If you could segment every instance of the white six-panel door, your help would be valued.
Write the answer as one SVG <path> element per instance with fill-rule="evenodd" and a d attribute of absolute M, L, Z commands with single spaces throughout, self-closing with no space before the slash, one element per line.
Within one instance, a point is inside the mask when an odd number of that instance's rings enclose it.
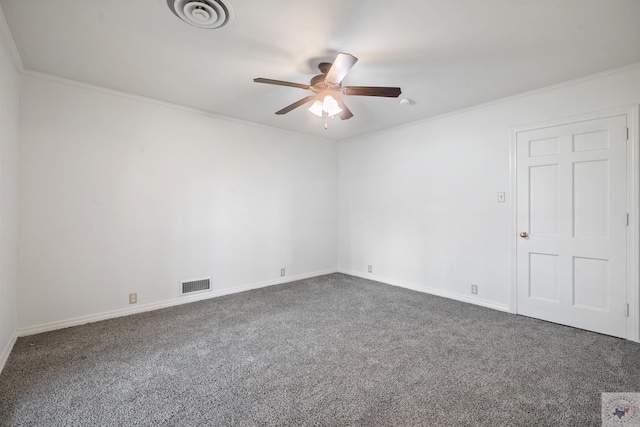
<path fill-rule="evenodd" d="M 627 337 L 627 190 L 627 124 L 625 115 L 621 115 L 520 132 L 516 133 L 517 207 L 517 233 L 516 258 L 517 279 L 516 311 L 520 314 L 619 337 Z"/>

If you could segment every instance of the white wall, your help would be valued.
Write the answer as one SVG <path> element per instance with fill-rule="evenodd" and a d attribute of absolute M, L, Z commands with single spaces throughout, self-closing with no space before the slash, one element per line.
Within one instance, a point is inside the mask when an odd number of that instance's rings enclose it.
<path fill-rule="evenodd" d="M 341 271 L 506 310 L 510 309 L 512 284 L 510 185 L 510 151 L 512 127 L 640 103 L 640 65 L 520 96 L 401 128 L 342 142 L 339 147 L 339 263 Z M 497 192 L 506 191 L 507 203 L 497 203 Z M 480 285 L 478 297 L 470 295 L 471 283 Z M 373 265 L 373 274 L 367 274 L 367 265 Z"/>
<path fill-rule="evenodd" d="M 0 369 L 1 371 L 15 340 L 18 316 L 17 307 L 18 277 L 18 239 L 17 235 L 18 189 L 18 151 L 19 129 L 20 91 L 20 78 L 19 73 L 9 52 L 3 32 L 0 32 Z"/>
<path fill-rule="evenodd" d="M 215 295 L 281 281 L 279 268 L 286 267 L 287 278 L 313 275 L 337 270 L 337 143 L 229 120 L 141 99 L 28 74 L 22 79 L 19 328 L 24 333 L 44 330 L 129 310 L 128 293 L 138 292 L 138 308 L 178 300 L 179 281 L 211 276 Z"/>
<path fill-rule="evenodd" d="M 279 269 L 286 266 L 288 277 L 302 277 L 335 270 L 338 264 L 341 271 L 504 309 L 510 309 L 511 275 L 510 147 L 512 127 L 638 103 L 640 99 L 640 66 L 630 68 L 520 96 L 405 127 L 338 143 L 200 114 L 195 112 L 29 74 L 22 78 L 19 328 L 24 334 L 129 311 L 128 293 L 138 292 L 139 308 L 177 301 L 178 281 L 212 275 L 214 292 L 223 293 L 280 281 Z M 496 203 L 496 192 L 507 191 L 507 203 Z M 471 282 L 480 286 L 479 296 L 470 296 Z M 367 274 L 367 265 L 373 265 L 373 274 Z"/>

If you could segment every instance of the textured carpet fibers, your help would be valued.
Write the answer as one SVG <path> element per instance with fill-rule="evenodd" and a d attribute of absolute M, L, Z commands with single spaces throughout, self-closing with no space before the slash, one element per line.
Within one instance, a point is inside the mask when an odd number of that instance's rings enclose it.
<path fill-rule="evenodd" d="M 238 425 L 495 426 L 600 426 L 601 392 L 640 392 L 640 344 L 476 306 L 340 274 L 334 274 L 18 339 L 0 379 L 0 426 L 177 426 Z"/>

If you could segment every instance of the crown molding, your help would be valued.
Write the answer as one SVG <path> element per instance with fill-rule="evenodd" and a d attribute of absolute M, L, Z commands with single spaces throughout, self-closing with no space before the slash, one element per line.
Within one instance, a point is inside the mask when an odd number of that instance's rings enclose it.
<path fill-rule="evenodd" d="M 640 69 L 640 62 L 633 63 L 592 74 L 535 89 L 504 97 L 478 104 L 448 112 L 417 120 L 412 122 L 372 132 L 342 140 L 341 142 L 348 142 L 396 131 L 403 129 L 412 127 L 450 117 L 469 112 L 486 108 L 492 106 L 510 102 L 516 100 L 562 88 L 567 87 L 631 70 Z"/>
<path fill-rule="evenodd" d="M 22 59 L 20 55 L 10 30 L 6 21 L 4 14 L 0 6 L 0 35 L 3 41 L 3 43 L 13 59 L 14 63 L 18 70 L 22 73 L 25 71 Z"/>
<path fill-rule="evenodd" d="M 276 127 L 241 119 L 188 106 L 177 104 L 127 92 L 87 83 L 50 74 L 29 70 L 25 70 L 21 72 L 23 76 L 42 80 L 46 80 L 55 82 L 92 91 L 99 92 L 113 96 L 161 106 L 168 108 L 205 116 L 216 119 L 243 125 L 253 127 L 260 128 L 276 132 L 292 135 L 302 136 L 307 139 L 313 139 L 325 142 L 337 143 L 338 141 Z"/>

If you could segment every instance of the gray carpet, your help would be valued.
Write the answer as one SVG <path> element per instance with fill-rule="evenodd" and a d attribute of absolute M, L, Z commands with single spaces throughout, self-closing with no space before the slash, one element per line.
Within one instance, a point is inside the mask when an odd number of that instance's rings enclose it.
<path fill-rule="evenodd" d="M 640 392 L 640 344 L 479 307 L 340 274 L 330 275 L 18 339 L 0 379 L 0 426 L 153 426 L 298 425 L 551 426 L 600 426 L 601 392 Z"/>

